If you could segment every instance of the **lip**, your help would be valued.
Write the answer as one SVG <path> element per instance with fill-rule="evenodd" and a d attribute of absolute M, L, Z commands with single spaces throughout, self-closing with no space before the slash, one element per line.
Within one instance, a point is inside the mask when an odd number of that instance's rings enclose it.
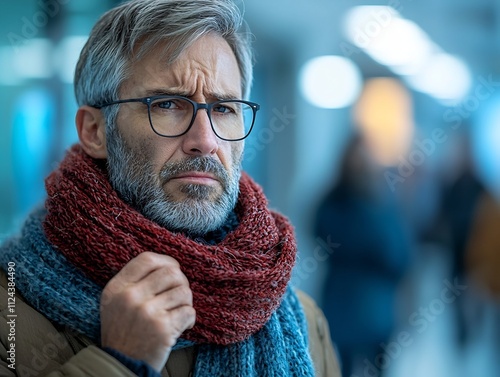
<path fill-rule="evenodd" d="M 215 177 L 215 176 L 209 173 L 199 172 L 194 171 L 190 172 L 187 172 L 179 174 L 171 178 L 170 180 L 183 180 L 201 184 L 213 184 L 220 181 Z"/>

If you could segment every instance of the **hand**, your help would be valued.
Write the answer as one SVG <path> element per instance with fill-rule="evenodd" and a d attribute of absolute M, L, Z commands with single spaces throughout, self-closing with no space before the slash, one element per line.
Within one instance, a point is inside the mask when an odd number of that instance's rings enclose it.
<path fill-rule="evenodd" d="M 101 342 L 103 347 L 110 347 L 130 357 L 146 362 L 158 371 L 164 367 L 173 346 L 184 331 L 194 326 L 196 314 L 192 304 L 192 295 L 187 278 L 182 272 L 179 264 L 174 258 L 149 252 L 145 252 L 130 261 L 116 276 L 112 278 L 104 288 L 101 298 L 100 310 L 101 320 Z"/>

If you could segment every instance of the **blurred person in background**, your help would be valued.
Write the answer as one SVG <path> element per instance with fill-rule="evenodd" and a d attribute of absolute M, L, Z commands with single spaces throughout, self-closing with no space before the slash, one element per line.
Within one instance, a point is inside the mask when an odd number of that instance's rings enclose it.
<path fill-rule="evenodd" d="M 0 376 L 91 376 L 311 376 L 335 377 L 340 375 L 325 318 L 314 302 L 289 284 L 296 255 L 296 243 L 291 224 L 283 215 L 270 210 L 262 190 L 241 168 L 244 140 L 252 129 L 259 105 L 248 101 L 252 78 L 252 55 L 249 31 L 240 30 L 243 20 L 237 7 L 231 0 L 131 0 L 107 12 L 98 20 L 80 56 L 75 75 L 75 91 L 79 108 L 75 119 L 80 142 L 71 148 L 59 166 L 46 178 L 47 200 L 30 214 L 19 236 L 6 241 L 0 248 L 0 309 L 3 317 L 0 326 Z"/>
<path fill-rule="evenodd" d="M 325 239 L 329 237 L 341 245 L 329 259 L 329 271 L 323 287 L 322 304 L 325 315 L 332 325 L 331 334 L 340 354 L 343 375 L 382 375 L 386 365 L 379 365 L 384 353 L 383 344 L 388 342 L 396 324 L 396 296 L 400 282 L 408 267 L 412 246 L 410 232 L 399 210 L 396 200 L 385 183 L 382 169 L 375 164 L 362 138 L 356 135 L 348 145 L 341 164 L 339 179 L 335 185 L 322 201 L 317 212 L 315 227 L 315 235 Z"/>
<path fill-rule="evenodd" d="M 500 367 L 500 360 L 496 356 L 500 347 L 500 230 L 500 200 L 487 190 L 478 198 L 465 251 L 465 268 L 466 284 L 470 287 L 464 294 L 466 299 L 463 308 L 466 312 L 464 325 L 467 336 L 466 340 L 470 343 L 490 344 L 493 363 L 491 369 L 497 371 Z"/>
<path fill-rule="evenodd" d="M 473 216 L 473 220 L 465 249 L 464 262 L 466 275 L 475 286 L 481 295 L 483 300 L 491 302 L 496 305 L 500 302 L 500 201 L 492 195 L 487 190 L 478 197 L 477 204 Z"/>
<path fill-rule="evenodd" d="M 454 316 L 454 338 L 461 356 L 469 354 L 477 344 L 484 346 L 488 344 L 493 347 L 493 355 L 500 347 L 500 323 L 498 319 L 500 298 L 500 206 L 499 199 L 485 182 L 479 172 L 476 158 L 477 156 L 472 143 L 472 129 L 470 125 L 457 135 L 456 148 L 459 152 L 455 154 L 455 173 L 444 186 L 442 194 L 442 207 L 438 224 L 442 235 L 440 239 L 443 245 L 449 249 L 451 262 L 450 279 L 456 284 L 466 288 L 463 294 L 457 296 L 452 308 Z M 496 371 L 500 366 L 497 359 L 495 359 Z M 485 348 L 481 353 L 488 354 Z"/>
<path fill-rule="evenodd" d="M 478 216 L 479 204 L 482 199 L 488 200 L 489 196 L 484 185 L 478 176 L 474 164 L 474 159 L 469 132 L 463 132 L 458 135 L 456 142 L 457 147 L 455 174 L 445 183 L 442 192 L 441 211 L 438 217 L 438 228 L 441 234 L 440 239 L 444 246 L 450 250 L 450 259 L 451 263 L 450 274 L 452 280 L 461 285 L 468 285 L 468 274 L 466 266 L 466 255 L 471 244 L 484 244 L 483 240 L 477 238 L 479 231 L 476 216 Z M 453 311 L 455 315 L 457 343 L 461 346 L 465 346 L 470 339 L 473 322 L 478 322 L 471 317 L 467 298 L 468 292 L 464 294 L 458 296 L 453 306 Z M 469 256 L 474 258 L 479 256 L 484 245 Z M 471 240 L 471 235 L 474 228 L 476 233 L 476 240 Z M 483 231 L 490 229 L 491 223 Z M 491 215 L 484 212 L 485 217 Z"/>

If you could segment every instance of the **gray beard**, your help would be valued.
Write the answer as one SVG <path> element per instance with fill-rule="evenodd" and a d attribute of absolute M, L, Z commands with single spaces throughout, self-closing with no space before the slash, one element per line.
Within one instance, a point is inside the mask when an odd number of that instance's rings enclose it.
<path fill-rule="evenodd" d="M 185 232 L 194 235 L 202 235 L 221 227 L 236 204 L 239 191 L 239 181 L 241 174 L 241 156 L 233 159 L 232 176 L 228 173 L 221 163 L 210 157 L 191 157 L 181 161 L 166 163 L 162 168 L 159 175 L 154 173 L 153 167 L 146 156 L 141 153 L 135 153 L 126 143 L 120 134 L 116 126 L 107 132 L 107 143 L 108 153 L 107 166 L 110 183 L 123 200 L 139 211 L 147 218 L 172 231 Z M 161 188 L 167 180 L 180 173 L 190 171 L 210 172 L 218 178 L 224 191 L 218 195 L 215 189 L 210 186 L 195 184 L 184 184 L 180 189 L 187 197 L 181 201 L 176 201 Z"/>

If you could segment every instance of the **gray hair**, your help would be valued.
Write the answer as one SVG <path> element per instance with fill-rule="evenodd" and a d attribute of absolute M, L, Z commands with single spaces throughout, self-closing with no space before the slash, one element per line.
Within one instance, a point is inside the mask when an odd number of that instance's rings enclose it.
<path fill-rule="evenodd" d="M 94 105 L 110 101 L 117 100 L 120 87 L 127 78 L 130 67 L 161 43 L 166 43 L 165 54 L 166 64 L 173 63 L 183 51 L 199 38 L 213 31 L 226 40 L 234 53 L 240 70 L 243 99 L 248 99 L 252 81 L 252 52 L 250 44 L 250 34 L 239 9 L 232 0 L 131 0 L 105 13 L 98 21 L 92 30 L 90 36 L 81 53 L 75 72 L 75 94 L 78 105 Z M 108 121 L 116 110 L 104 108 Z"/>

